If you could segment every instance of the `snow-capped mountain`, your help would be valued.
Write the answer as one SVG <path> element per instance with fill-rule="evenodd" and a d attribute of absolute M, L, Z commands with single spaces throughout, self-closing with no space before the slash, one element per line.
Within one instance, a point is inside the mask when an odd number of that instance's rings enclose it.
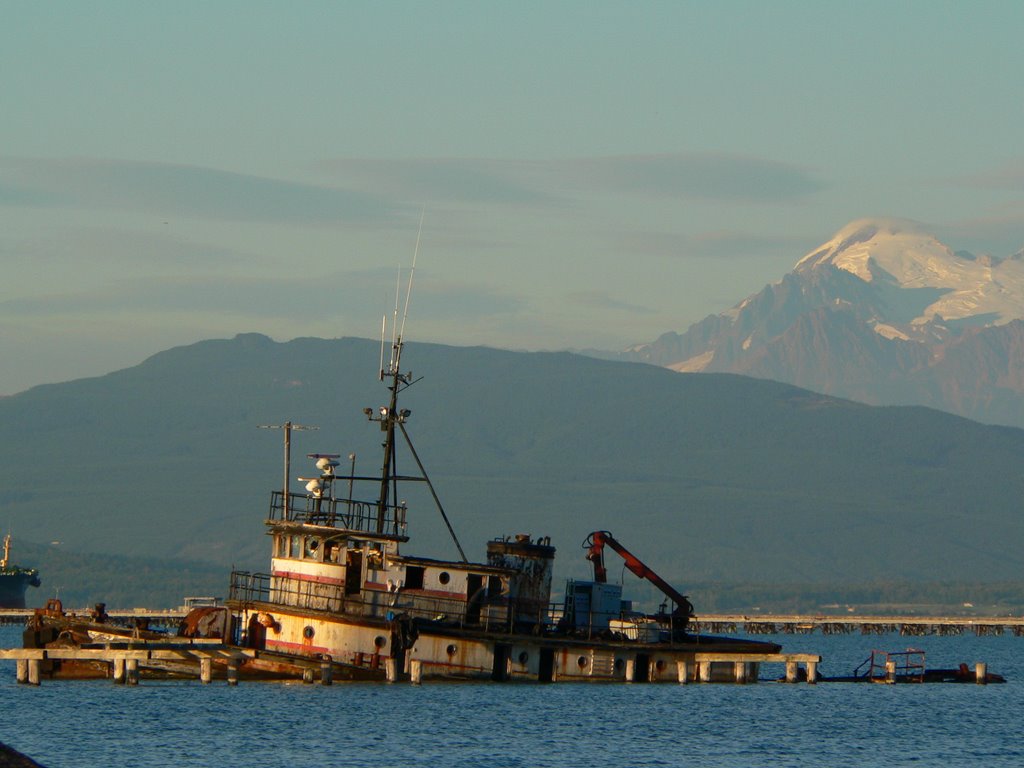
<path fill-rule="evenodd" d="M 797 262 L 795 272 L 811 271 L 829 265 L 849 272 L 867 283 L 874 283 L 890 302 L 889 315 L 895 319 L 905 319 L 909 314 L 917 313 L 909 322 L 911 330 L 926 325 L 937 316 L 948 322 L 966 322 L 972 325 L 999 325 L 1024 317 L 1024 251 L 1005 259 L 954 252 L 911 222 L 896 220 L 859 220 L 845 227 L 830 241 Z M 875 329 L 884 335 L 891 331 L 883 325 Z"/>
<path fill-rule="evenodd" d="M 684 372 L 731 372 L 783 381 L 813 390 L 875 404 L 924 404 L 983 421 L 1024 427 L 1024 250 L 1006 258 L 955 252 L 913 223 L 892 218 L 853 221 L 828 241 L 799 260 L 792 272 L 725 312 L 705 318 L 682 334 L 667 333 L 653 343 L 633 348 L 622 357 L 655 363 Z"/>

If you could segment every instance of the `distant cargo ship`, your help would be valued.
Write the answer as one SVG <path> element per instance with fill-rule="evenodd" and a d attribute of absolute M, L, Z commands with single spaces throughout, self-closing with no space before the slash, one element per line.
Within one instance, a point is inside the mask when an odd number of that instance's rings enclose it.
<path fill-rule="evenodd" d="M 3 545 L 3 556 L 0 560 L 0 608 L 26 608 L 25 594 L 28 586 L 39 587 L 41 583 L 37 569 L 25 568 L 10 564 L 10 545 L 11 537 L 8 533 L 4 538 Z"/>

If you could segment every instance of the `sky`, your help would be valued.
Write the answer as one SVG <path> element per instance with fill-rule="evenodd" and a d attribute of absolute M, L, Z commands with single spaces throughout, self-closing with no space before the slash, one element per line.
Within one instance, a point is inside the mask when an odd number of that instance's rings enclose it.
<path fill-rule="evenodd" d="M 1024 3 L 1014 2 L 476 2 L 49 2 L 0 1 L 0 395 L 129 367 L 168 347 L 253 331 L 283 342 L 298 336 L 376 338 L 417 253 L 406 340 L 519 349 L 622 349 L 722 312 L 792 269 L 800 258 L 855 218 L 879 216 L 913 219 L 954 249 L 1005 256 L 1024 248 L 1024 44 Z"/>

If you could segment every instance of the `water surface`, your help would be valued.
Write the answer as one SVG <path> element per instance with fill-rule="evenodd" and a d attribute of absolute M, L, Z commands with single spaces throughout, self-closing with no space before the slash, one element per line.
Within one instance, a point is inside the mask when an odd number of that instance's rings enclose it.
<path fill-rule="evenodd" d="M 0 662 L 0 693 L 3 703 L 0 740 L 51 768 L 101 766 L 361 766 L 454 766 L 722 766 L 1018 766 L 1024 763 L 1024 741 L 1018 733 L 1024 698 L 1024 637 L 811 636 L 777 636 L 785 651 L 822 653 L 824 675 L 848 674 L 873 648 L 892 651 L 913 646 L 927 651 L 929 667 L 951 667 L 983 661 L 1011 681 L 1004 685 L 944 684 L 892 686 L 861 684 L 786 685 L 765 681 L 753 685 L 595 684 L 396 684 L 337 683 L 332 686 L 243 682 L 233 689 L 222 682 L 143 682 L 137 687 L 116 686 L 108 681 L 44 681 L 39 688 L 16 685 L 13 662 Z M 1 628 L 0 644 L 11 648 L 21 640 L 17 629 Z M 762 677 L 783 673 L 780 667 L 763 667 Z"/>

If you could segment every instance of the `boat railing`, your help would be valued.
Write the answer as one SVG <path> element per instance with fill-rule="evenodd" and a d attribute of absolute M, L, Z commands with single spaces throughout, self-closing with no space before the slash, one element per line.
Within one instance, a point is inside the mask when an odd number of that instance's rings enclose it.
<path fill-rule="evenodd" d="M 271 495 L 269 519 L 273 521 L 294 522 L 325 526 L 368 533 L 381 533 L 397 537 L 406 535 L 407 526 L 406 517 L 407 508 L 403 505 L 388 505 L 381 516 L 379 503 L 346 498 L 325 498 L 299 493 L 289 493 L 287 508 L 284 503 L 284 493 L 275 490 Z"/>
<path fill-rule="evenodd" d="M 925 652 L 917 649 L 908 649 L 902 652 L 888 652 L 875 650 L 853 671 L 853 677 L 868 679 L 872 681 L 900 681 L 922 682 L 925 674 Z"/>
<path fill-rule="evenodd" d="M 273 613 L 273 605 L 301 608 L 305 610 L 352 614 L 391 621 L 407 617 L 447 625 L 504 633 L 511 631 L 515 620 L 515 612 L 506 597 L 482 595 L 470 600 L 458 597 L 451 598 L 422 594 L 415 590 L 364 590 L 358 593 L 347 594 L 343 585 L 318 583 L 271 574 L 232 571 L 229 599 L 246 608 L 255 607 Z"/>
<path fill-rule="evenodd" d="M 319 583 L 290 577 L 233 570 L 228 598 L 244 609 L 255 607 L 272 613 L 274 605 L 331 613 L 343 613 L 392 621 L 407 617 L 439 624 L 496 633 L 527 632 L 551 636 L 571 636 L 622 642 L 659 643 L 671 638 L 671 628 L 653 617 L 625 614 L 614 620 L 581 621 L 564 613 L 564 603 L 534 605 L 531 609 L 510 601 L 506 597 L 481 594 L 468 600 L 462 597 L 444 597 L 413 590 L 364 589 L 358 592 L 347 593 L 344 585 Z"/>

